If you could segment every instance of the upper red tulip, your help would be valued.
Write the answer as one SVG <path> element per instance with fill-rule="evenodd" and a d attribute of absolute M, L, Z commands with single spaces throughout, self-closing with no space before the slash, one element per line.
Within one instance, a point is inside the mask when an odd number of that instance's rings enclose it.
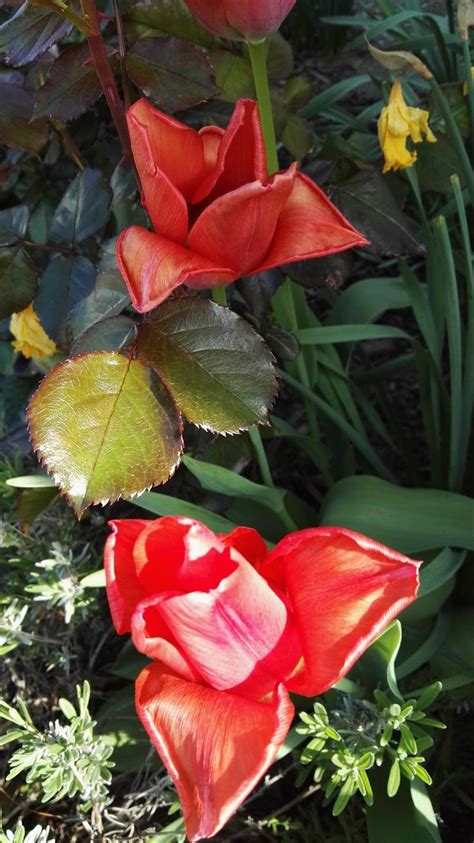
<path fill-rule="evenodd" d="M 185 0 L 186 4 L 205 27 L 218 36 L 234 39 L 260 40 L 277 31 L 295 4 L 296 0 Z"/>
<path fill-rule="evenodd" d="M 252 99 L 238 102 L 226 131 L 214 126 L 206 127 L 198 132 L 153 108 L 143 99 L 129 109 L 127 117 L 135 163 L 141 180 L 144 203 L 156 233 L 137 226 L 124 229 L 117 242 L 117 257 L 135 308 L 145 313 L 166 299 L 175 288 L 184 283 L 198 289 L 229 283 L 240 277 L 294 261 L 333 253 L 367 243 L 310 179 L 296 171 L 296 164 L 268 179 L 265 151 L 257 105 Z"/>
<path fill-rule="evenodd" d="M 271 552 L 254 529 L 238 528 L 226 536 L 217 536 L 200 523 L 187 518 L 166 517 L 155 521 L 129 520 L 111 522 L 113 530 L 105 549 L 107 592 L 114 624 L 119 633 L 131 632 L 136 648 L 155 660 L 141 672 L 136 685 L 137 712 L 171 775 L 182 803 L 187 833 L 191 841 L 214 835 L 222 827 L 270 766 L 290 727 L 294 710 L 287 691 L 312 696 L 323 692 L 337 682 L 390 621 L 416 597 L 419 563 L 358 534 L 339 528 L 310 529 L 288 535 Z"/>

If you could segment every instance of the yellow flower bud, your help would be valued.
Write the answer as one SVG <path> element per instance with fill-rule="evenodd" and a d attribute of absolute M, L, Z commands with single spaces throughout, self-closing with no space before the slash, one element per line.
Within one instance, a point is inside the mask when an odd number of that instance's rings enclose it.
<path fill-rule="evenodd" d="M 27 308 L 18 313 L 14 313 L 11 318 L 10 325 L 10 330 L 16 339 L 11 342 L 15 351 L 20 352 L 27 358 L 36 357 L 42 357 L 52 355 L 56 350 L 56 345 L 48 336 L 44 330 L 37 315 L 34 310 L 31 303 Z"/>
<path fill-rule="evenodd" d="M 429 112 L 421 109 L 407 106 L 404 99 L 400 79 L 397 79 L 392 87 L 388 105 L 384 107 L 378 121 L 378 134 L 381 147 L 385 158 L 384 173 L 392 169 L 396 170 L 411 167 L 417 159 L 417 152 L 408 150 L 406 142 L 409 137 L 415 143 L 422 142 L 424 133 L 428 142 L 436 142 L 436 138 L 428 126 Z"/>

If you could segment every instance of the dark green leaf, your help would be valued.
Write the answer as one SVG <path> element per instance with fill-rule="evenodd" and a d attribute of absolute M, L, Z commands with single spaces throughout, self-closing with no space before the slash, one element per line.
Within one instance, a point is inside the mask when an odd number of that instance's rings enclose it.
<path fill-rule="evenodd" d="M 45 145 L 48 137 L 48 128 L 47 123 L 44 119 L 32 120 L 34 102 L 32 94 L 18 85 L 0 83 L 0 143 L 15 148 L 38 153 Z"/>
<path fill-rule="evenodd" d="M 464 174 L 463 165 L 450 139 L 444 135 L 439 135 L 436 143 L 424 143 L 419 145 L 416 167 L 417 175 L 422 189 L 451 194 L 451 185 L 450 178 L 452 174 L 457 173 L 462 185 L 464 181 Z"/>
<path fill-rule="evenodd" d="M 30 403 L 29 422 L 32 441 L 41 461 L 79 514 L 92 504 L 136 495 L 146 488 L 166 481 L 173 472 L 179 460 L 182 448 L 181 428 L 179 416 L 166 390 L 153 374 L 138 362 L 113 353 L 94 353 L 66 361 L 55 368 L 45 377 Z"/>
<path fill-rule="evenodd" d="M 163 35 L 173 35 L 204 46 L 208 46 L 213 43 L 214 38 L 205 28 L 200 25 L 183 0 L 144 0 L 134 4 L 128 9 L 126 19 L 127 30 L 136 36 L 141 37 Z"/>
<path fill-rule="evenodd" d="M 327 324 L 337 325 L 351 323 L 365 324 L 373 322 L 388 310 L 408 308 L 411 304 L 403 279 L 398 277 L 375 277 L 361 280 L 351 285 L 339 295 L 331 311 Z"/>
<path fill-rule="evenodd" d="M 96 272 L 94 265 L 84 256 L 73 257 L 60 255 L 56 255 L 50 261 L 41 279 L 34 305 L 35 309 L 46 332 L 55 341 L 64 343 L 66 339 L 66 322 L 68 315 L 74 306 L 88 295 L 93 288 Z"/>
<path fill-rule="evenodd" d="M 11 18 L 0 26 L 0 52 L 4 57 L 5 63 L 20 66 L 30 63 L 68 33 L 72 27 L 70 23 L 58 14 L 34 5 L 26 1 Z"/>
<path fill-rule="evenodd" d="M 391 798 L 387 796 L 386 774 L 384 768 L 379 771 L 374 771 L 371 775 L 374 792 L 374 804 L 366 810 L 368 837 L 369 843 L 437 843 L 441 843 L 441 837 L 439 833 L 435 815 L 429 796 L 423 784 L 416 781 L 409 783 L 402 777 L 397 795 Z"/>
<path fill-rule="evenodd" d="M 270 352 L 249 324 L 230 310 L 196 297 L 164 302 L 153 322 L 145 323 L 139 332 L 138 358 L 156 370 L 164 380 L 178 405 L 188 420 L 207 429 L 219 432 L 235 432 L 266 421 L 268 407 L 272 404 L 277 386 Z"/>
<path fill-rule="evenodd" d="M 224 101 L 233 103 L 242 98 L 255 96 L 255 91 L 251 66 L 248 58 L 222 48 L 213 48 L 209 52 L 211 63 L 214 70 L 216 82 L 219 92 L 219 99 Z"/>
<path fill-rule="evenodd" d="M 343 183 L 332 186 L 330 190 L 330 197 L 351 223 L 366 236 L 370 243 L 368 250 L 377 255 L 399 255 L 416 256 L 422 254 L 424 249 L 410 220 L 403 212 L 395 196 L 381 174 L 377 172 L 368 173 L 364 172 Z"/>
<path fill-rule="evenodd" d="M 37 276 L 33 265 L 26 252 L 20 248 L 6 248 L 0 250 L 0 287 L 1 291 L 0 302 L 0 319 L 4 319 L 13 313 L 21 311 L 29 305 L 33 299 L 37 288 Z"/>
<path fill-rule="evenodd" d="M 451 492 L 432 489 L 413 489 L 396 486 L 384 480 L 369 476 L 357 476 L 344 479 L 335 484 L 325 499 L 322 510 L 320 523 L 335 526 L 344 526 L 367 535 L 402 552 L 411 553 L 448 546 L 474 549 L 474 534 L 472 527 L 474 520 L 474 500 L 465 496 Z"/>
<path fill-rule="evenodd" d="M 195 45 L 177 38 L 167 37 L 165 38 L 144 38 L 138 41 L 128 53 L 126 58 L 127 70 L 132 80 L 159 108 L 171 113 L 189 108 L 206 101 L 216 94 L 217 90 L 213 77 L 212 67 L 208 57 L 202 49 Z"/>
<path fill-rule="evenodd" d="M 87 353 L 99 351 L 118 351 L 129 346 L 136 337 L 137 329 L 133 320 L 126 316 L 118 316 L 103 320 L 97 323 L 83 333 L 73 345 L 71 349 L 71 354 L 75 356 Z"/>
<path fill-rule="evenodd" d="M 293 280 L 306 287 L 313 288 L 319 288 L 328 285 L 337 289 L 347 281 L 349 277 L 352 265 L 352 253 L 348 251 L 325 257 L 296 262 L 282 267 L 282 270 Z"/>
<path fill-rule="evenodd" d="M 28 528 L 39 515 L 58 497 L 58 490 L 54 487 L 50 487 L 25 489 L 21 491 L 16 504 L 16 511 L 21 524 L 23 528 Z"/>
<path fill-rule="evenodd" d="M 354 669 L 354 676 L 357 680 L 362 681 L 372 690 L 379 685 L 389 689 L 395 697 L 402 699 L 398 686 L 395 671 L 395 663 L 400 647 L 402 638 L 401 625 L 399 621 L 395 621 L 387 628 L 365 652 L 358 661 Z"/>
<path fill-rule="evenodd" d="M 10 245 L 16 242 L 18 238 L 24 238 L 28 224 L 29 214 L 29 208 L 25 205 L 19 205 L 0 211 L 0 246 L 5 246 Z"/>
<path fill-rule="evenodd" d="M 154 492 L 146 492 L 132 501 L 134 504 L 153 514 L 163 516 L 182 516 L 192 518 L 201 522 L 214 531 L 225 534 L 232 531 L 236 526 L 233 522 L 214 512 L 192 503 L 167 495 Z"/>
<path fill-rule="evenodd" d="M 78 338 L 84 332 L 100 321 L 119 315 L 124 308 L 130 303 L 130 298 L 121 274 L 118 270 L 112 268 L 98 275 L 93 289 L 91 293 L 76 304 L 69 314 L 68 323 L 74 338 Z"/>
<path fill-rule="evenodd" d="M 104 226 L 108 219 L 112 194 L 102 175 L 98 170 L 87 169 L 77 175 L 64 194 L 55 212 L 49 234 L 51 241 L 59 243 L 72 243 L 80 242 L 91 236 Z"/>
<path fill-rule="evenodd" d="M 89 48 L 87 44 L 75 44 L 64 51 L 51 67 L 46 82 L 36 92 L 34 116 L 52 116 L 64 122 L 71 120 L 77 117 L 89 108 L 101 94 L 101 86 L 95 69 L 91 61 Z"/>

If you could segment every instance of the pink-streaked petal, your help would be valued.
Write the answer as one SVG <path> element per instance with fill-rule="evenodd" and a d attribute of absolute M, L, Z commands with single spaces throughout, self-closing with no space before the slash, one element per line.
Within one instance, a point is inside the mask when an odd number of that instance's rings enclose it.
<path fill-rule="evenodd" d="M 247 0 L 221 0 L 227 22 L 233 29 L 251 39 L 261 39 L 278 30 L 297 0 Z"/>
<path fill-rule="evenodd" d="M 257 104 L 252 100 L 238 100 L 232 116 L 220 142 L 214 169 L 210 171 L 193 196 L 192 203 L 197 204 L 204 200 L 209 201 L 254 181 L 267 182 L 267 168 L 265 148 Z"/>
<path fill-rule="evenodd" d="M 259 702 L 189 682 L 168 672 L 158 664 L 152 664 L 141 672 L 136 683 L 136 708 L 141 721 L 163 761 L 176 787 L 182 805 L 188 839 L 194 841 L 216 834 L 243 802 L 272 763 L 290 728 L 294 711 L 285 689 L 281 685 L 268 702 Z"/>
<path fill-rule="evenodd" d="M 133 549 L 136 541 L 140 534 L 151 522 L 141 519 L 128 519 L 109 521 L 112 531 L 106 542 L 104 552 L 104 564 L 106 577 L 107 597 L 114 625 L 118 634 L 129 632 L 131 628 L 131 618 L 137 605 L 146 595 L 145 591 L 138 578 L 133 558 Z"/>
<path fill-rule="evenodd" d="M 179 192 L 187 199 L 191 196 L 206 174 L 206 167 L 202 140 L 198 132 L 154 108 L 145 99 L 140 99 L 127 111 L 127 119 L 134 158 L 140 177 L 144 174 L 152 175 L 159 170 Z M 146 203 L 152 202 L 152 196 L 146 195 Z"/>
<path fill-rule="evenodd" d="M 116 249 L 118 263 L 130 294 L 133 306 L 141 313 L 150 311 L 166 299 L 174 289 L 185 283 L 207 287 L 219 284 L 229 283 L 238 277 L 234 271 L 224 265 L 220 266 L 213 261 L 167 239 L 154 234 L 138 226 L 131 226 L 123 231 L 118 239 Z"/>
<path fill-rule="evenodd" d="M 234 691 L 258 699 L 273 689 L 276 684 L 291 674 L 302 656 L 301 648 L 294 620 L 283 601 L 247 561 L 241 558 L 236 569 L 215 588 L 205 592 L 199 591 L 171 596 L 159 603 L 159 611 L 182 651 L 208 684 L 217 689 Z"/>
<path fill-rule="evenodd" d="M 249 274 L 264 260 L 272 243 L 279 218 L 291 192 L 295 176 L 295 169 L 293 165 L 288 171 L 276 175 L 269 184 L 264 185 L 260 182 L 253 182 L 220 197 L 206 207 L 195 223 L 189 235 L 189 245 L 192 250 L 223 266 L 230 266 L 239 276 Z"/>
<path fill-rule="evenodd" d="M 355 229 L 335 207 L 324 193 L 305 175 L 298 173 L 295 179 L 293 189 L 285 206 L 280 214 L 273 240 L 265 257 L 256 271 L 260 272 L 273 267 L 305 259 L 324 256 L 358 246 L 368 245 L 368 241 Z"/>
<path fill-rule="evenodd" d="M 260 567 L 261 575 L 281 586 L 284 580 L 293 609 L 303 652 L 304 668 L 286 683 L 289 690 L 310 696 L 322 693 L 342 678 L 365 650 L 394 618 L 415 599 L 418 587 L 418 570 L 420 563 L 359 534 L 344 529 L 324 527 L 290 535 L 278 544 Z"/>
<path fill-rule="evenodd" d="M 203 681 L 199 673 L 189 661 L 163 619 L 159 611 L 159 604 L 167 597 L 163 595 L 155 595 L 139 603 L 132 617 L 132 638 L 134 646 L 137 650 L 155 661 L 159 661 L 180 676 L 190 681 Z"/>
<path fill-rule="evenodd" d="M 220 535 L 220 539 L 224 545 L 235 549 L 251 564 L 256 567 L 265 559 L 269 552 L 266 543 L 260 535 L 255 529 L 247 527 L 238 527 L 228 534 Z"/>

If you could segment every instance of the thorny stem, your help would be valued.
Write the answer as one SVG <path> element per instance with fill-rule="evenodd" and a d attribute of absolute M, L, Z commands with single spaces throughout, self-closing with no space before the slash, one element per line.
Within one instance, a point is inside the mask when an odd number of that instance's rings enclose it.
<path fill-rule="evenodd" d="M 130 92 L 126 67 L 126 43 L 122 19 L 118 0 L 113 0 L 116 28 L 118 39 L 120 63 L 122 86 L 125 108 L 127 111 L 131 104 Z"/>
<path fill-rule="evenodd" d="M 119 136 L 126 157 L 132 162 L 133 158 L 123 104 L 120 97 L 114 75 L 112 71 L 101 31 L 99 18 L 94 0 L 81 0 L 81 6 L 84 17 L 89 25 L 89 30 L 87 38 L 93 64 L 96 71 Z"/>

